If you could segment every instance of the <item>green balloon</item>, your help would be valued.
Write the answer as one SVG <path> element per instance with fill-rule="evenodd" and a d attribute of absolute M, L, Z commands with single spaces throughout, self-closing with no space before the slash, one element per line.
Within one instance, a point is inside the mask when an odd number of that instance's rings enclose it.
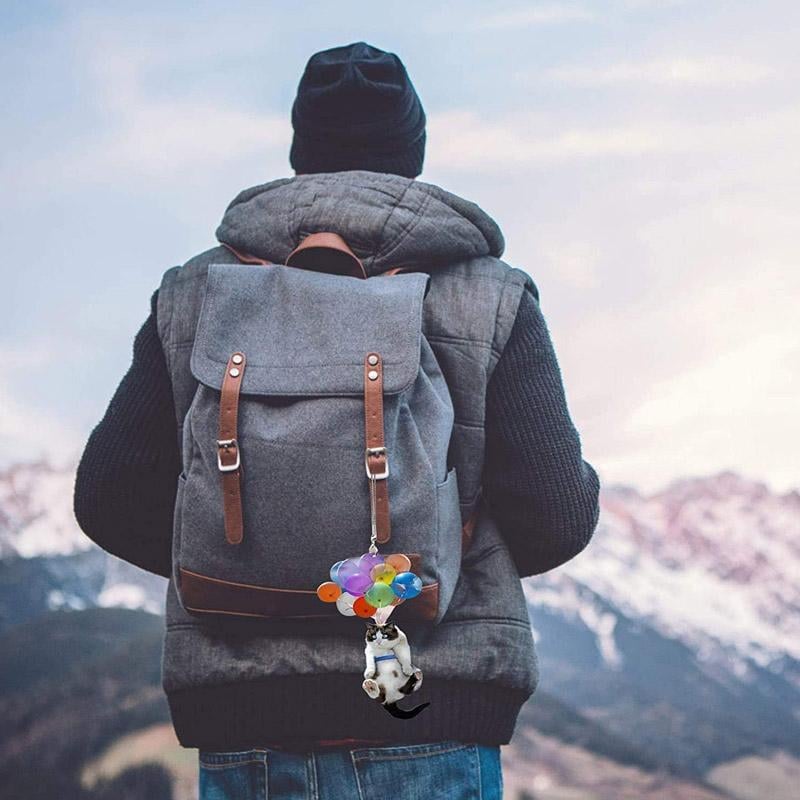
<path fill-rule="evenodd" d="M 390 605 L 396 599 L 396 595 L 388 584 L 382 583 L 376 583 L 365 593 L 364 597 L 369 604 L 377 608 L 381 608 Z"/>

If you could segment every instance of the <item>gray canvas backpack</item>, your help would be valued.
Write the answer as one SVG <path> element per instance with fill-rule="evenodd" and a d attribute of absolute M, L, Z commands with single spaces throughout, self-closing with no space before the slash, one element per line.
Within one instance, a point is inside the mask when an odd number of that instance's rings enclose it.
<path fill-rule="evenodd" d="M 372 536 L 383 554 L 405 553 L 424 586 L 421 595 L 397 609 L 409 617 L 439 622 L 448 608 L 461 567 L 462 525 L 456 476 L 447 459 L 454 418 L 451 396 L 436 357 L 421 328 L 428 274 L 395 271 L 368 278 L 359 260 L 336 234 L 313 234 L 280 266 L 235 253 L 245 263 L 210 265 L 190 362 L 197 388 L 183 427 L 184 470 L 179 481 L 174 523 L 173 553 L 174 579 L 183 607 L 193 614 L 291 618 L 337 615 L 335 604 L 321 603 L 315 591 L 336 561 L 366 552 Z"/>

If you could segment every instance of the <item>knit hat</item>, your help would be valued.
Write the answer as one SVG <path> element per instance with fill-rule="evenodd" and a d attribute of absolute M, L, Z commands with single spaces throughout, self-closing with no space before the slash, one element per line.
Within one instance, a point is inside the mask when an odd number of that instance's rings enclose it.
<path fill-rule="evenodd" d="M 311 57 L 301 78 L 292 111 L 294 134 L 290 155 L 291 166 L 298 173 L 332 172 L 358 169 L 395 174 L 415 179 L 422 170 L 426 137 L 424 110 L 403 64 L 397 56 L 361 42 L 318 52 Z"/>

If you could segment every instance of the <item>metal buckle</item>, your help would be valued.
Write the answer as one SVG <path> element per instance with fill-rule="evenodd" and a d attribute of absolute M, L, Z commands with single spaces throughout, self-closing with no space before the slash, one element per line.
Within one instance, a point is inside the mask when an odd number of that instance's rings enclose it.
<path fill-rule="evenodd" d="M 382 455 L 386 456 L 387 451 L 385 447 L 368 447 L 365 451 L 365 457 L 364 461 L 367 477 L 371 480 L 382 480 L 387 478 L 389 474 L 388 458 L 386 458 L 386 463 L 384 471 L 380 473 L 374 473 L 370 470 L 369 461 L 369 457 L 372 455 Z"/>
<path fill-rule="evenodd" d="M 236 439 L 229 439 L 227 440 L 217 440 L 218 451 L 217 456 L 218 467 L 219 471 L 224 473 L 233 472 L 239 469 L 241 464 L 240 457 L 240 453 Z M 226 465 L 222 463 L 222 451 L 230 449 L 231 448 L 235 448 L 236 454 L 236 459 L 234 464 L 230 465 Z"/>

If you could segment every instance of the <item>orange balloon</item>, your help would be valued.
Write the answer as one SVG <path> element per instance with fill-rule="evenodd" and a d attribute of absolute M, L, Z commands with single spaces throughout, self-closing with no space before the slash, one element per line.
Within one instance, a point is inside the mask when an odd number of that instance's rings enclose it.
<path fill-rule="evenodd" d="M 376 608 L 367 602 L 364 596 L 359 596 L 353 604 L 353 609 L 356 615 L 363 618 L 369 618 L 375 613 Z"/>
<path fill-rule="evenodd" d="M 410 559 L 406 555 L 399 553 L 389 555 L 385 559 L 385 563 L 393 567 L 398 574 L 404 572 L 410 571 L 411 567 Z"/>
<path fill-rule="evenodd" d="M 318 597 L 321 600 L 328 603 L 335 602 L 341 593 L 341 589 L 335 582 L 329 581 L 319 585 L 316 591 Z"/>

